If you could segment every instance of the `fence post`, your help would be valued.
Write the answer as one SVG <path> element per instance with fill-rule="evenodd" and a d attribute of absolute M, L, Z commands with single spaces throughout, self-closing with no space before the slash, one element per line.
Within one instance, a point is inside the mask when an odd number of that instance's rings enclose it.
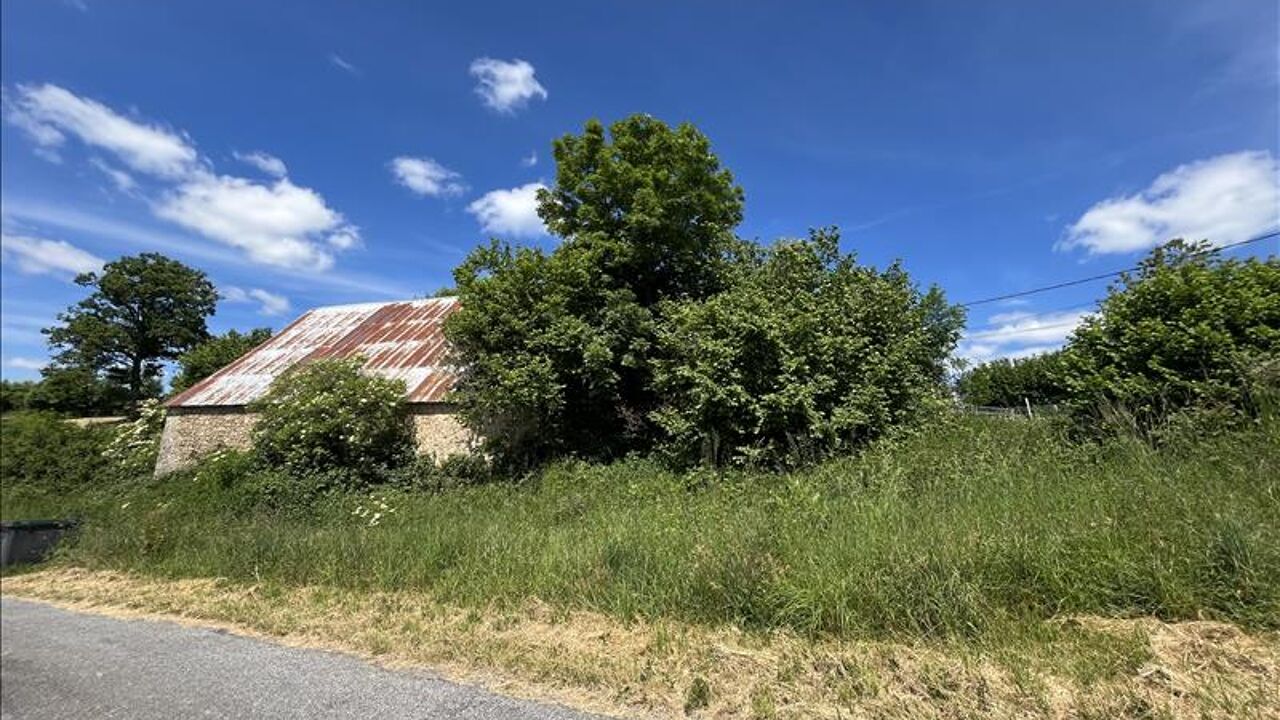
<path fill-rule="evenodd" d="M 1026 406 L 1027 415 L 1029 419 L 1033 419 L 1033 414 L 1031 405 L 1028 398 L 1024 396 L 1024 402 Z"/>

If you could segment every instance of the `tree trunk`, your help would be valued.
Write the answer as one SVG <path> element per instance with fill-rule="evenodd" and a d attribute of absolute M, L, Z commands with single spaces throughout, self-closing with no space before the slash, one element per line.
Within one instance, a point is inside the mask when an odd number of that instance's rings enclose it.
<path fill-rule="evenodd" d="M 132 357 L 129 375 L 129 383 L 130 399 L 135 403 L 141 399 L 142 373 L 143 360 L 139 357 Z"/>

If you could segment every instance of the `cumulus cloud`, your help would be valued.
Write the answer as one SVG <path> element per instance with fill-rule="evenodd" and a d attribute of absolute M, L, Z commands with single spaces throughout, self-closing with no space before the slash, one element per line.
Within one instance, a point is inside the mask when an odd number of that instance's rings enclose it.
<path fill-rule="evenodd" d="M 1173 239 L 1206 240 L 1218 245 L 1242 241 L 1280 226 L 1280 183 L 1276 159 L 1268 151 L 1234 153 L 1183 165 L 1158 177 L 1147 189 L 1133 195 L 1110 198 L 1094 205 L 1069 228 L 1066 237 L 1057 245 L 1060 250 L 1083 248 L 1090 254 L 1124 253 L 1145 250 Z"/>
<path fill-rule="evenodd" d="M 28 274 L 47 274 L 71 277 L 83 273 L 100 271 L 106 261 L 65 241 L 47 239 L 22 235 L 4 233 L 0 235 L 0 254 L 15 262 L 20 272 Z"/>
<path fill-rule="evenodd" d="M 485 231 L 493 234 L 520 237 L 531 237 L 548 233 L 537 211 L 537 192 L 545 187 L 542 183 L 535 182 L 511 189 L 499 189 L 491 191 L 469 204 L 466 210 L 475 216 Z"/>
<path fill-rule="evenodd" d="M 49 84 L 35 86 L 19 85 L 7 114 L 10 122 L 27 132 L 37 144 L 47 147 L 60 146 L 69 134 L 74 135 L 88 145 L 112 152 L 133 169 L 163 177 L 180 177 L 190 172 L 197 161 L 197 152 L 185 137 L 162 127 L 132 120 L 95 101 L 80 97 L 63 88 Z"/>
<path fill-rule="evenodd" d="M 15 356 L 9 358 L 5 364 L 10 367 L 17 369 L 25 370 L 38 371 L 42 369 L 48 364 L 48 360 L 26 357 Z"/>
<path fill-rule="evenodd" d="M 71 136 L 90 146 L 108 152 L 130 169 L 160 181 L 156 194 L 148 199 L 155 215 L 242 251 L 250 261 L 296 271 L 324 271 L 334 266 L 334 252 L 360 246 L 359 231 L 312 189 L 295 185 L 286 178 L 287 168 L 280 159 L 261 151 L 235 156 L 277 179 L 267 183 L 213 173 L 190 139 L 155 124 L 129 118 L 96 101 L 83 98 L 55 85 L 19 86 L 14 93 L 5 95 L 7 121 L 24 130 L 42 150 L 62 147 Z M 90 160 L 122 190 L 134 191 L 138 184 L 134 177 L 96 157 Z"/>
<path fill-rule="evenodd" d="M 1091 310 L 1083 309 L 1038 313 L 1023 311 L 1006 312 L 990 316 L 983 326 L 971 332 L 966 332 L 959 344 L 955 354 L 972 362 L 978 363 L 1001 358 L 1015 359 L 1048 352 L 1059 348 L 1082 321 L 1091 314 Z"/>
<path fill-rule="evenodd" d="M 535 79 L 535 69 L 530 63 L 519 59 L 505 61 L 486 57 L 477 59 L 470 66 L 470 74 L 479 81 L 475 89 L 487 106 L 496 111 L 503 113 L 512 113 L 528 104 L 531 99 L 537 98 L 546 99 L 548 95 L 547 90 Z"/>
<path fill-rule="evenodd" d="M 263 172 L 277 178 L 281 178 L 287 175 L 287 165 L 279 158 L 261 151 L 256 151 L 249 153 L 234 152 L 235 158 L 258 169 Z"/>
<path fill-rule="evenodd" d="M 240 249 L 256 262 L 288 268 L 322 271 L 333 267 L 334 256 L 318 242 L 336 233 L 355 235 L 355 230 L 346 224 L 341 214 L 329 208 L 320 195 L 311 189 L 294 185 L 286 178 L 267 186 L 236 177 L 201 174 L 169 193 L 155 209 L 158 216 Z"/>
<path fill-rule="evenodd" d="M 236 286 L 223 286 L 219 292 L 225 301 L 233 303 L 259 303 L 259 314 L 269 316 L 280 315 L 288 311 L 291 306 L 290 301 L 285 296 L 277 294 L 258 288 L 243 288 Z"/>
<path fill-rule="evenodd" d="M 461 195 L 467 187 L 462 183 L 460 174 L 445 167 L 429 157 L 399 156 L 390 161 L 389 168 L 398 183 L 418 194 L 431 197 L 452 196 Z"/>

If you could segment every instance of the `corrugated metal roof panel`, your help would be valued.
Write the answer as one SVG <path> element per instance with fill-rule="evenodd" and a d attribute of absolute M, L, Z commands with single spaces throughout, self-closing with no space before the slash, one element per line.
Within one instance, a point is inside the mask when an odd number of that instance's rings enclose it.
<path fill-rule="evenodd" d="M 322 307 L 309 311 L 269 340 L 221 370 L 166 402 L 167 407 L 233 406 L 245 405 L 262 396 L 275 378 L 298 363 L 320 358 L 345 358 L 359 355 L 366 358 L 365 370 L 380 376 L 405 380 L 408 402 L 442 402 L 457 378 L 444 363 L 449 349 L 443 334 L 443 320 L 458 308 L 457 298 L 433 298 L 405 302 L 375 303 Z"/>

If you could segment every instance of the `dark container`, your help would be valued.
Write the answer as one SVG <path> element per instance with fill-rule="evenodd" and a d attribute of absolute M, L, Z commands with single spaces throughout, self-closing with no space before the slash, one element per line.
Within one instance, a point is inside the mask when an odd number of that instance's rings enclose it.
<path fill-rule="evenodd" d="M 62 537 L 75 529 L 79 523 L 73 520 L 38 520 L 0 523 L 0 568 L 18 564 L 41 562 L 50 554 Z"/>

